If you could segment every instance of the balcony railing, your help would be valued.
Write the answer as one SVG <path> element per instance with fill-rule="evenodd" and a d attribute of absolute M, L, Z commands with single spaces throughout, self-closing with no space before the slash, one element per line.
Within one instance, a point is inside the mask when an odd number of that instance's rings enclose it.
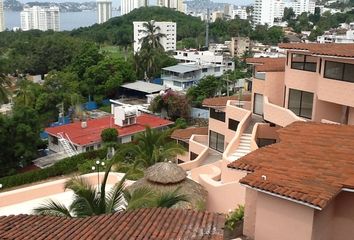
<path fill-rule="evenodd" d="M 306 121 L 306 120 L 298 116 L 290 110 L 274 104 L 270 103 L 268 97 L 264 95 L 263 101 L 263 105 L 264 119 L 277 125 L 284 127 L 296 121 Z"/>

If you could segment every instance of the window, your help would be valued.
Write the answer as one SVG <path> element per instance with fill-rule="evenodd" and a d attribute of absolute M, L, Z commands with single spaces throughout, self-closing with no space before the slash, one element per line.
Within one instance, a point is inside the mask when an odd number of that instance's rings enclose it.
<path fill-rule="evenodd" d="M 209 138 L 209 147 L 220 152 L 223 152 L 224 150 L 224 135 L 217 133 L 213 131 L 210 131 Z"/>
<path fill-rule="evenodd" d="M 255 93 L 254 96 L 254 100 L 253 113 L 260 115 L 263 115 L 263 96 L 264 95 L 260 94 Z"/>
<path fill-rule="evenodd" d="M 220 67 L 215 67 L 214 70 L 216 72 L 220 72 Z"/>
<path fill-rule="evenodd" d="M 184 148 L 188 150 L 189 148 L 189 143 L 185 142 L 186 141 L 177 140 L 177 143 L 184 147 Z"/>
<path fill-rule="evenodd" d="M 94 146 L 90 146 L 85 148 L 86 152 L 91 151 L 95 150 L 94 149 Z"/>
<path fill-rule="evenodd" d="M 317 57 L 309 56 L 311 55 L 296 54 L 292 54 L 292 58 L 291 67 L 292 69 L 296 69 L 314 72 L 316 72 L 317 61 Z"/>
<path fill-rule="evenodd" d="M 232 119 L 229 119 L 228 129 L 229 128 L 231 130 L 236 131 L 239 123 L 240 122 Z"/>
<path fill-rule="evenodd" d="M 190 152 L 190 160 L 195 160 L 198 156 L 199 155 L 193 152 Z"/>
<path fill-rule="evenodd" d="M 224 122 L 225 122 L 225 112 L 220 111 L 212 108 L 210 108 L 210 117 L 217 120 Z"/>
<path fill-rule="evenodd" d="M 289 94 L 288 109 L 295 113 L 298 116 L 311 119 L 312 117 L 313 94 L 313 93 L 302 91 L 291 89 L 289 89 Z"/>
<path fill-rule="evenodd" d="M 341 63 L 339 62 L 326 61 L 325 66 L 324 77 L 327 78 L 333 79 L 350 82 L 354 82 L 354 64 Z"/>
<path fill-rule="evenodd" d="M 203 68 L 202 71 L 203 73 L 208 71 L 208 69 L 207 68 Z"/>
<path fill-rule="evenodd" d="M 276 143 L 276 140 L 274 139 L 258 138 L 257 140 L 257 144 L 259 148 L 270 145 Z"/>
<path fill-rule="evenodd" d="M 181 87 L 182 85 L 182 83 L 177 81 L 173 81 L 173 85 L 176 86 Z"/>
<path fill-rule="evenodd" d="M 52 144 L 57 145 L 58 145 L 58 138 L 53 136 L 52 137 L 52 142 L 51 140 Z"/>

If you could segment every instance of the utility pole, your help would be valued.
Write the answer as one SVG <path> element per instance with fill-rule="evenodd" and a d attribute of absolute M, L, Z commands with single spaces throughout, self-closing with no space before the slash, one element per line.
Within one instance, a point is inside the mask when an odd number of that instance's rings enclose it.
<path fill-rule="evenodd" d="M 207 8 L 207 12 L 206 27 L 206 32 L 205 41 L 205 45 L 208 50 L 209 46 L 209 8 Z"/>

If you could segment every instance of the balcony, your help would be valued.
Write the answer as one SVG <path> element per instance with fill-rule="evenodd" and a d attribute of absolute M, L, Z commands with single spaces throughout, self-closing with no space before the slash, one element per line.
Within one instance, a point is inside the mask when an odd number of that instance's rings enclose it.
<path fill-rule="evenodd" d="M 296 121 L 307 121 L 302 118 L 299 117 L 294 113 L 290 110 L 271 103 L 269 101 L 267 96 L 264 96 L 263 103 L 263 105 L 264 119 L 277 125 L 284 127 Z"/>

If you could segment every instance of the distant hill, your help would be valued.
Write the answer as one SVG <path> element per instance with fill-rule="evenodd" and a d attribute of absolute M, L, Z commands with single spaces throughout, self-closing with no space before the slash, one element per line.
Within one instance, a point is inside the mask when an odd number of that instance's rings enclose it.
<path fill-rule="evenodd" d="M 77 29 L 70 32 L 70 35 L 77 37 L 85 38 L 97 42 L 102 43 L 106 42 L 111 44 L 120 45 L 130 45 L 133 41 L 133 21 L 148 21 L 152 20 L 159 21 L 172 21 L 177 23 L 177 40 L 190 37 L 195 38 L 205 33 L 205 24 L 199 18 L 190 16 L 168 8 L 153 6 L 155 7 L 145 7 L 133 10 L 132 12 L 123 16 L 113 18 L 102 24 L 96 24 L 92 26 Z"/>

